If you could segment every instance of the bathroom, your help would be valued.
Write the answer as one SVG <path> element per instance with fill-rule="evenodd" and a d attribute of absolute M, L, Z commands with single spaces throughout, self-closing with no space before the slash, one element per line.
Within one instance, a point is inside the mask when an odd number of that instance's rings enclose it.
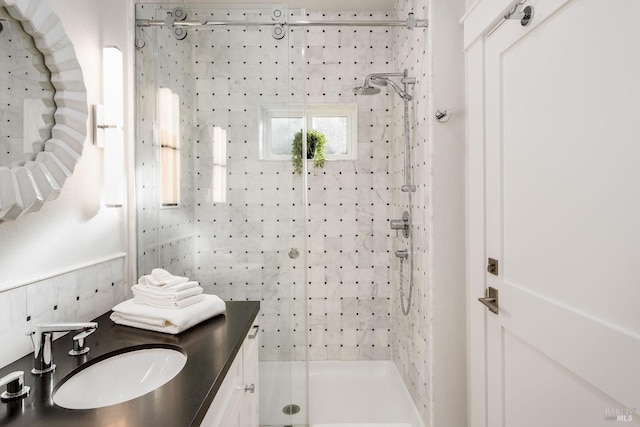
<path fill-rule="evenodd" d="M 130 286 L 157 266 L 200 282 L 205 293 L 218 295 L 226 301 L 260 301 L 259 425 L 465 426 L 598 425 L 610 414 L 636 416 L 633 387 L 613 385 L 625 371 L 625 385 L 640 377 L 625 359 L 617 362 L 619 368 L 595 368 L 564 348 L 559 350 L 510 319 L 509 294 L 505 290 L 499 317 L 487 311 L 485 287 L 505 287 L 487 267 L 487 258 L 510 261 L 496 268 L 511 281 L 525 273 L 536 276 L 485 237 L 496 225 L 483 216 L 492 212 L 485 185 L 497 185 L 486 171 L 497 165 L 484 158 L 497 125 L 486 118 L 495 113 L 485 57 L 501 32 L 541 31 L 578 9 L 597 16 L 589 0 L 512 2 L 463 0 L 293 1 L 285 5 L 266 2 L 160 2 L 41 0 L 50 6 L 74 46 L 89 107 L 106 102 L 103 47 L 116 46 L 123 55 L 123 148 L 119 173 L 108 170 L 108 148 L 95 145 L 94 118 L 87 110 L 86 137 L 74 168 L 56 197 L 38 210 L 0 223 L 0 303 L 4 320 L 0 334 L 11 344 L 0 349 L 1 367 L 34 352 L 28 334 L 41 322 L 91 321 L 130 296 Z M 285 117 L 288 129 L 309 129 L 331 115 L 349 118 L 350 143 L 344 156 L 328 155 L 323 168 L 304 161 L 302 174 L 293 173 L 290 158 L 269 152 L 269 119 Z M 159 127 L 154 123 L 162 104 L 161 88 L 169 88 L 178 104 L 180 143 L 177 199 L 167 202 L 159 190 L 168 173 L 160 170 Z M 631 308 L 624 303 L 616 316 L 598 312 L 601 319 L 611 319 L 621 337 L 606 344 L 623 343 L 631 359 L 639 349 L 627 336 L 637 328 Z M 552 395 L 532 377 L 551 378 L 555 368 L 572 399 L 561 399 L 567 408 L 534 412 L 541 405 L 554 406 Z M 506 360 L 521 354 L 523 363 L 508 365 L 497 385 L 488 376 L 493 341 L 502 339 Z M 625 117 L 638 109 L 630 100 L 601 96 Z M 213 154 L 218 131 L 226 131 L 226 161 L 218 163 Z M 511 128 L 527 126 L 515 100 L 509 98 Z M 596 235 L 600 242 L 618 242 L 622 248 L 635 234 Z M 509 250 L 535 258 L 534 248 L 515 247 L 508 232 L 502 237 Z M 611 290 L 618 301 L 633 301 L 634 292 L 623 286 Z M 221 169 L 226 181 L 222 193 L 212 190 Z M 595 300 L 596 279 L 581 276 Z M 531 205 L 543 205 L 542 197 L 531 187 Z M 611 21 L 624 15 L 622 6 L 611 7 Z M 204 25 L 204 21 L 235 21 L 233 25 Z M 555 104 L 549 108 L 561 117 L 567 110 Z M 515 392 L 514 377 L 529 381 Z M 571 62 L 579 70 L 587 68 L 578 57 Z M 112 203 L 109 187 L 122 190 Z M 487 333 L 492 327 L 507 331 L 501 336 Z M 565 421 L 581 411 L 580 424 Z M 629 74 L 637 68 L 638 58 L 630 59 Z M 564 271 L 551 262 L 556 279 Z M 588 341 L 575 347 L 591 353 Z M 518 88 L 523 83 L 515 77 L 507 82 Z M 279 21 L 284 34 L 272 35 Z M 180 26 L 181 19 L 202 25 Z M 568 305 L 588 311 L 580 301 Z M 148 26 L 146 20 L 171 21 Z M 591 401 L 592 412 L 579 409 Z M 623 179 L 607 178 L 614 187 Z M 621 262 L 611 252 L 608 262 Z M 614 49 L 609 62 L 619 61 Z M 567 255 L 557 250 L 553 259 Z"/>

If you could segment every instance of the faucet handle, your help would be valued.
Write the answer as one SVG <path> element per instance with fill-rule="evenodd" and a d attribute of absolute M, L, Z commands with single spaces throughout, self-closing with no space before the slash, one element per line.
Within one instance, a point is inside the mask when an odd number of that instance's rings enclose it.
<path fill-rule="evenodd" d="M 96 331 L 95 327 L 94 329 L 90 329 L 83 331 L 79 333 L 73 337 L 73 349 L 68 352 L 70 356 L 75 356 L 85 354 L 90 351 L 90 347 L 86 346 L 86 342 L 85 339 L 94 332 Z"/>
<path fill-rule="evenodd" d="M 0 399 L 4 402 L 16 400 L 25 396 L 29 393 L 30 387 L 24 385 L 24 371 L 15 371 L 0 379 L 0 386 L 7 385 L 7 390 L 0 394 Z"/>
<path fill-rule="evenodd" d="M 70 322 L 65 323 L 43 323 L 36 325 L 36 332 L 34 342 L 34 367 L 31 371 L 32 374 L 39 375 L 54 371 L 56 366 L 53 362 L 53 350 L 52 352 L 53 334 L 56 332 L 85 331 L 96 329 L 98 325 L 96 322 Z"/>
<path fill-rule="evenodd" d="M 68 331 L 85 330 L 94 329 L 98 327 L 98 324 L 95 322 L 56 322 L 54 323 L 41 323 L 36 325 L 36 333 L 70 332 Z"/>

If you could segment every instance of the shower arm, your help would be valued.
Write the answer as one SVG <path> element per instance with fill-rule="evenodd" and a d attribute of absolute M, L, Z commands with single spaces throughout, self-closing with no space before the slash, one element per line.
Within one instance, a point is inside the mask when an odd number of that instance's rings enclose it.
<path fill-rule="evenodd" d="M 384 85 L 389 85 L 403 98 L 407 97 L 408 95 L 406 91 L 406 90 L 401 89 L 395 82 L 391 80 L 386 78 L 381 78 L 383 79 L 374 76 L 371 80 L 375 85 L 376 80 L 380 80 L 384 81 Z"/>
<path fill-rule="evenodd" d="M 391 77 L 403 77 L 406 75 L 403 73 L 398 73 L 375 73 L 367 75 L 365 79 L 365 87 L 369 87 L 371 82 L 376 80 L 380 80 L 385 82 L 385 84 L 392 81 L 388 78 Z"/>
<path fill-rule="evenodd" d="M 384 86 L 389 85 L 405 100 L 411 100 L 412 96 L 408 94 L 408 85 L 417 83 L 415 78 L 407 77 L 407 73 L 406 71 L 402 73 L 376 73 L 367 75 L 365 79 L 364 88 L 372 87 L 371 83 L 383 85 Z M 404 86 L 404 89 L 400 88 L 390 77 L 402 77 L 401 82 Z"/>

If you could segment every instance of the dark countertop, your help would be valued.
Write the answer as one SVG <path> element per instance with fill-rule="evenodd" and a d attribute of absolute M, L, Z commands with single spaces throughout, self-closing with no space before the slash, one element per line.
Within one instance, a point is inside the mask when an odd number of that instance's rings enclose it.
<path fill-rule="evenodd" d="M 25 384 L 31 387 L 30 395 L 14 403 L 0 403 L 0 426 L 95 427 L 176 427 L 199 426 L 234 359 L 259 310 L 259 302 L 250 301 L 246 302 L 227 302 L 227 314 L 214 317 L 178 335 L 172 335 L 138 329 L 114 324 L 109 318 L 110 312 L 97 318 L 98 329 L 86 339 L 91 351 L 87 355 L 71 357 L 67 353 L 72 347 L 72 332 L 55 341 L 53 345 L 54 361 L 58 368 L 52 373 L 36 376 L 30 373 L 33 363 L 33 352 L 0 370 L 0 377 L 17 370 L 25 371 Z M 110 352 L 135 345 L 158 343 L 176 345 L 183 349 L 187 355 L 187 362 L 182 371 L 169 382 L 152 392 L 135 399 L 108 407 L 86 410 L 72 410 L 59 407 L 52 402 L 51 393 L 54 387 L 79 364 Z"/>

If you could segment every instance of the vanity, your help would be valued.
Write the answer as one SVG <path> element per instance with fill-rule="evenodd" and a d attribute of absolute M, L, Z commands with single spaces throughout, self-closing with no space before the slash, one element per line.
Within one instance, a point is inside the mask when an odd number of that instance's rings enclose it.
<path fill-rule="evenodd" d="M 0 378 L 14 371 L 25 371 L 24 384 L 30 387 L 30 394 L 21 400 L 0 403 L 0 426 L 92 427 L 123 426 L 150 427 L 181 427 L 194 426 L 213 427 L 258 426 L 258 346 L 256 317 L 259 311 L 259 301 L 227 301 L 227 313 L 208 320 L 178 335 L 170 335 L 113 324 L 107 313 L 94 320 L 99 324 L 97 330 L 87 338 L 89 353 L 72 357 L 68 353 L 73 347 L 72 332 L 55 341 L 53 347 L 53 359 L 57 367 L 54 371 L 40 376 L 31 374 L 34 363 L 33 353 L 26 356 L 0 370 Z M 81 365 L 113 352 L 121 352 L 134 346 L 142 348 L 159 346 L 179 348 L 187 358 L 184 368 L 170 381 L 151 392 L 129 401 L 95 409 L 66 409 L 54 404 L 52 396 L 57 386 L 71 373 L 81 369 Z M 100 387 L 97 383 L 83 391 L 89 394 L 92 387 Z"/>

